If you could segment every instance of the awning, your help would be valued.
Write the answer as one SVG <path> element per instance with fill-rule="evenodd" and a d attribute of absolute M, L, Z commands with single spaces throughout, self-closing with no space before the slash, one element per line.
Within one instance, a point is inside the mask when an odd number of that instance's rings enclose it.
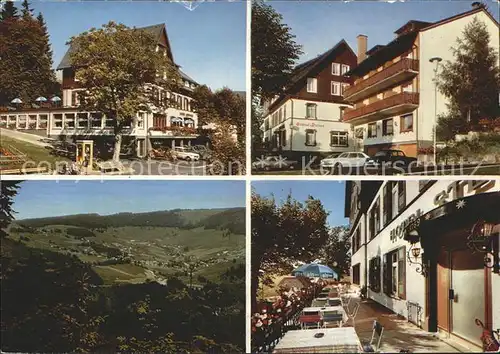
<path fill-rule="evenodd" d="M 183 122 L 183 119 L 182 118 L 174 117 L 170 117 L 171 122 Z"/>
<path fill-rule="evenodd" d="M 184 118 L 184 122 L 193 122 L 194 124 L 194 120 L 191 118 Z"/>

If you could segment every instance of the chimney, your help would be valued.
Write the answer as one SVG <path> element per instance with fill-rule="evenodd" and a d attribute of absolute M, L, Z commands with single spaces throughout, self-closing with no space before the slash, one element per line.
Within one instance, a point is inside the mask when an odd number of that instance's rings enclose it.
<path fill-rule="evenodd" d="M 474 9 L 481 8 L 485 8 L 485 4 L 481 2 L 473 2 L 472 4 L 472 8 Z"/>
<path fill-rule="evenodd" d="M 366 57 L 367 47 L 367 36 L 361 34 L 357 36 L 357 60 L 358 64 L 362 62 Z"/>

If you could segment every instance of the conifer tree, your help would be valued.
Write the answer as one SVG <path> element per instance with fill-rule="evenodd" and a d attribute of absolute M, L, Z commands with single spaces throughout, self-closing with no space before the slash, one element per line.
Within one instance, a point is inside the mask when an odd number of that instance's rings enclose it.
<path fill-rule="evenodd" d="M 19 16 L 17 12 L 17 8 L 15 6 L 13 1 L 5 1 L 5 2 L 0 13 L 0 19 L 1 21 L 6 20 L 10 18 L 18 18 Z"/>
<path fill-rule="evenodd" d="M 28 0 L 23 0 L 22 7 L 22 17 L 26 19 L 28 18 L 32 18 L 33 16 L 33 9 L 31 9 Z"/>

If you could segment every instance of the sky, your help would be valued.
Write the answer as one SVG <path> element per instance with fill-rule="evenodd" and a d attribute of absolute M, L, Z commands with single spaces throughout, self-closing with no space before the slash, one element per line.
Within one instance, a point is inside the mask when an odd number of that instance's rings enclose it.
<path fill-rule="evenodd" d="M 125 212 L 142 212 L 177 209 L 245 207 L 246 203 L 245 199 L 246 189 L 244 181 L 171 181 L 141 180 L 45 181 L 30 180 L 22 182 L 14 201 L 13 208 L 17 213 L 14 218 L 20 219 L 57 216 L 86 213 L 95 213 L 103 215 Z"/>
<path fill-rule="evenodd" d="M 442 1 L 436 0 L 427 0 L 421 1 L 409 0 L 411 1 L 390 3 L 375 1 L 353 1 L 349 2 L 335 1 L 268 1 L 283 18 L 283 22 L 290 27 L 297 43 L 302 45 L 303 54 L 298 63 L 311 59 L 331 48 L 341 40 L 345 39 L 355 53 L 357 53 L 356 37 L 360 34 L 368 35 L 368 49 L 378 44 L 385 45 L 395 38 L 394 31 L 410 20 L 433 22 L 470 10 L 474 0 L 463 1 L 455 0 Z M 500 3 L 487 0 L 485 2 L 494 18 L 498 19 Z"/>
<path fill-rule="evenodd" d="M 293 198 L 301 202 L 303 202 L 310 196 L 321 201 L 326 211 L 330 213 L 327 219 L 328 223 L 331 227 L 350 224 L 348 218 L 344 218 L 345 186 L 345 181 L 301 181 L 283 180 L 281 181 L 253 181 L 252 186 L 253 190 L 260 195 L 269 197 L 273 193 L 277 202 L 284 201 L 290 192 Z"/>
<path fill-rule="evenodd" d="M 70 38 L 94 27 L 98 28 L 112 20 L 130 27 L 142 27 L 165 23 L 172 48 L 174 59 L 184 72 L 201 84 L 206 84 L 214 90 L 225 87 L 239 91 L 244 91 L 246 86 L 245 64 L 246 56 L 246 3 L 225 1 L 199 4 L 192 12 L 179 3 L 135 1 L 133 2 L 117 1 L 31 1 L 31 6 L 34 10 L 35 16 L 41 11 L 46 21 L 53 53 L 54 68 L 59 64 L 67 49 L 66 43 Z"/>

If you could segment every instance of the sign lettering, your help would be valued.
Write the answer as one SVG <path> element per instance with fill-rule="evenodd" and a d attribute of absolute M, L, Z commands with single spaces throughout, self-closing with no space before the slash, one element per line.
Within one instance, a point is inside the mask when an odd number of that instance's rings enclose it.
<path fill-rule="evenodd" d="M 325 127 L 324 124 L 320 124 L 312 122 L 310 123 L 297 122 L 296 125 L 298 127 L 304 127 L 319 128 L 323 128 Z"/>
<path fill-rule="evenodd" d="M 403 238 L 405 234 L 405 230 L 409 228 L 413 230 L 417 228 L 420 222 L 420 218 L 423 214 L 421 209 L 418 209 L 415 213 L 411 215 L 401 223 L 395 228 L 391 230 L 390 237 L 391 242 L 395 242 L 399 239 Z"/>
<path fill-rule="evenodd" d="M 434 199 L 434 204 L 437 206 L 441 206 L 446 203 L 452 200 L 459 199 L 469 194 L 476 194 L 483 193 L 491 189 L 495 186 L 495 180 L 472 180 L 468 181 L 457 181 L 450 184 L 447 189 L 437 194 Z"/>

